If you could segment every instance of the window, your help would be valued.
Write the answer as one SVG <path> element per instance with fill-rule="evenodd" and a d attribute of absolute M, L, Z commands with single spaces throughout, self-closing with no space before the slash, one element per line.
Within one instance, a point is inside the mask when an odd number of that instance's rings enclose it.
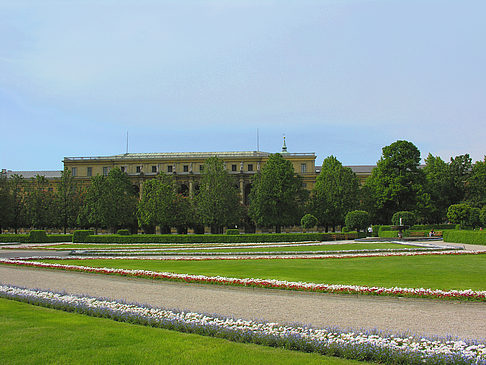
<path fill-rule="evenodd" d="M 142 169 L 142 167 L 140 166 L 136 166 L 136 173 L 141 173 Z"/>
<path fill-rule="evenodd" d="M 306 163 L 302 163 L 301 166 L 301 173 L 306 173 L 307 169 L 307 165 Z"/>
<path fill-rule="evenodd" d="M 73 178 L 75 176 L 77 176 L 77 168 L 76 167 L 72 167 L 72 170 L 71 170 Z"/>
<path fill-rule="evenodd" d="M 103 167 L 103 176 L 107 176 L 109 172 L 109 167 Z"/>
<path fill-rule="evenodd" d="M 87 167 L 87 176 L 90 177 L 92 176 L 92 167 Z"/>
<path fill-rule="evenodd" d="M 121 166 L 120 168 L 122 172 L 127 172 L 127 170 L 125 166 Z"/>
<path fill-rule="evenodd" d="M 202 163 L 199 167 L 200 172 L 203 172 L 204 168 L 204 166 Z"/>
<path fill-rule="evenodd" d="M 189 170 L 189 166 L 187 165 L 183 165 L 183 172 L 188 172 Z"/>
<path fill-rule="evenodd" d="M 231 167 L 231 171 L 236 172 L 237 170 L 237 165 L 236 164 L 232 164 Z"/>
<path fill-rule="evenodd" d="M 172 173 L 173 171 L 173 166 L 172 165 L 168 165 L 167 168 L 167 172 Z"/>
<path fill-rule="evenodd" d="M 248 171 L 253 171 L 253 164 L 248 164 Z"/>
<path fill-rule="evenodd" d="M 157 166 L 152 166 L 152 173 L 156 173 L 157 171 Z"/>

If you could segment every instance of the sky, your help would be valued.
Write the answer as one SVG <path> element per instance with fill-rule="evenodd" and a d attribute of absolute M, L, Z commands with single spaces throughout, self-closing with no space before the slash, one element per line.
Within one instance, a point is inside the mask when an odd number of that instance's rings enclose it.
<path fill-rule="evenodd" d="M 259 149 L 266 152 L 280 152 L 284 134 L 289 152 L 316 152 L 318 166 L 328 155 L 334 155 L 345 165 L 370 165 L 379 160 L 383 148 L 397 140 L 408 140 L 416 145 L 424 158 L 430 153 L 447 161 L 454 156 L 469 153 L 474 161 L 484 159 L 486 134 L 486 2 L 482 0 L 298 0 L 211 1 L 197 0 L 62 0 L 0 0 L 0 169 L 19 170 L 61 170 L 63 157 L 104 156 L 125 153 L 128 144 L 129 152 L 184 152 L 251 151 Z"/>

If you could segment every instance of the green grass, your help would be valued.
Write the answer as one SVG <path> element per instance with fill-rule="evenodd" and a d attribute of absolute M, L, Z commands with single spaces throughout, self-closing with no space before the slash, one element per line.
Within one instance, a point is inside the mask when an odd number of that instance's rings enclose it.
<path fill-rule="evenodd" d="M 458 289 L 486 290 L 486 255 L 451 255 L 445 256 L 426 255 L 422 256 L 410 256 L 331 259 L 320 260 L 316 259 L 306 259 L 240 260 L 175 261 L 141 260 L 104 260 L 100 259 L 90 260 L 43 260 L 47 262 L 88 266 L 163 271 L 187 274 L 221 275 L 226 277 L 277 279 L 293 281 L 340 284 L 393 287 L 420 287 L 449 290 Z"/>
<path fill-rule="evenodd" d="M 50 309 L 4 299 L 0 299 L 0 357 L 2 364 L 179 364 L 334 364 L 359 364 L 360 362 L 249 344 L 233 343 L 225 340 L 118 322 Z"/>

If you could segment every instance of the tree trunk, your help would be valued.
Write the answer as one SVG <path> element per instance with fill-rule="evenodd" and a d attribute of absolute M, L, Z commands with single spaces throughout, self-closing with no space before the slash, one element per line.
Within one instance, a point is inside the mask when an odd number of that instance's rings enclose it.
<path fill-rule="evenodd" d="M 280 225 L 276 225 L 276 233 L 281 233 L 281 226 Z"/>

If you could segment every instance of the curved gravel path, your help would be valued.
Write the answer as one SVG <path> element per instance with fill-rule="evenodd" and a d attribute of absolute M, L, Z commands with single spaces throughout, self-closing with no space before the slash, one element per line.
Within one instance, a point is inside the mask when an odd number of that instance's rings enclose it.
<path fill-rule="evenodd" d="M 429 336 L 450 336 L 486 341 L 486 303 L 446 301 L 419 299 L 294 292 L 289 291 L 179 283 L 61 271 L 0 266 L 0 283 L 20 286 L 96 296 L 141 303 L 146 303 L 154 306 L 217 314 L 246 319 L 256 319 L 284 323 L 303 323 L 319 327 L 334 326 L 344 329 L 377 329 L 394 333 L 408 332 Z"/>

